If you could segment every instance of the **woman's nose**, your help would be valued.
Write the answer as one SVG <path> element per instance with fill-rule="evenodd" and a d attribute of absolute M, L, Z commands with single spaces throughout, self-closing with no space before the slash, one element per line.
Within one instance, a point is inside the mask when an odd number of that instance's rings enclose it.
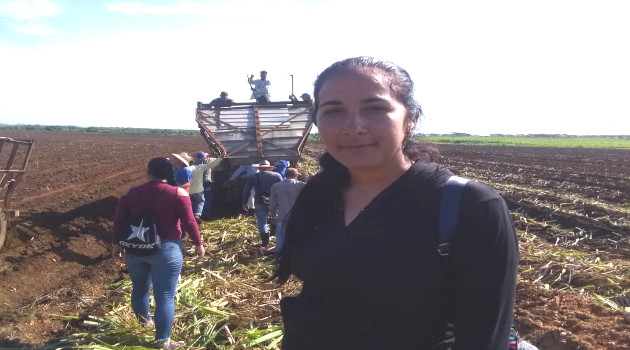
<path fill-rule="evenodd" d="M 351 134 L 361 134 L 366 132 L 366 128 L 365 121 L 362 117 L 359 111 L 349 113 L 347 118 L 345 119 L 344 130 L 343 128 L 344 133 Z"/>

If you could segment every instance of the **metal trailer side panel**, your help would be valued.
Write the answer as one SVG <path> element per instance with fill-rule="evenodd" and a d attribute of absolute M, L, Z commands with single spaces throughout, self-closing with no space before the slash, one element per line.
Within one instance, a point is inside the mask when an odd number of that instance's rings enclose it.
<path fill-rule="evenodd" d="M 297 160 L 300 156 L 312 124 L 310 116 L 310 104 L 285 102 L 268 104 L 241 104 L 232 107 L 208 108 L 203 105 L 197 109 L 196 117 L 201 133 L 214 156 L 232 160 L 232 164 L 256 163 L 262 159 L 274 160 L 278 159 Z"/>

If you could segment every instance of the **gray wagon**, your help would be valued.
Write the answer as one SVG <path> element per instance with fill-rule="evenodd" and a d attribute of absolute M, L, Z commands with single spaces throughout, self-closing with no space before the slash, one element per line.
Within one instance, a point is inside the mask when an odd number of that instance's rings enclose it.
<path fill-rule="evenodd" d="M 273 102 L 265 104 L 247 103 L 235 103 L 229 107 L 213 107 L 199 103 L 196 113 L 196 120 L 199 125 L 201 133 L 214 156 L 230 160 L 230 164 L 235 165 L 256 163 L 263 159 L 271 161 L 281 159 L 295 162 L 300 156 L 312 126 L 310 115 L 311 107 L 307 102 Z"/>
<path fill-rule="evenodd" d="M 230 180 L 231 175 L 239 165 L 258 163 L 262 160 L 268 160 L 272 163 L 277 160 L 288 160 L 294 166 L 301 155 L 312 126 L 310 115 L 311 107 L 308 103 L 297 101 L 262 103 L 235 103 L 228 107 L 215 107 L 199 103 L 196 112 L 196 118 L 201 134 L 208 145 L 211 155 L 225 159 L 218 168 L 213 171 L 213 180 L 212 189 L 215 205 L 212 207 L 226 215 L 233 215 L 241 210 L 241 195 L 244 184 L 244 179 Z"/>

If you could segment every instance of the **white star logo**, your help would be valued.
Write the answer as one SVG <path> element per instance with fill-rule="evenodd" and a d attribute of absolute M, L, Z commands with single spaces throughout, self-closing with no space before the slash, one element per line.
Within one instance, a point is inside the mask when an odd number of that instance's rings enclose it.
<path fill-rule="evenodd" d="M 130 236 L 126 239 L 129 240 L 133 238 L 137 238 L 142 241 L 146 243 L 145 237 L 145 233 L 150 230 L 150 228 L 142 226 L 143 222 L 143 220 L 142 219 L 139 225 L 140 226 L 137 226 L 131 225 L 132 232 Z"/>

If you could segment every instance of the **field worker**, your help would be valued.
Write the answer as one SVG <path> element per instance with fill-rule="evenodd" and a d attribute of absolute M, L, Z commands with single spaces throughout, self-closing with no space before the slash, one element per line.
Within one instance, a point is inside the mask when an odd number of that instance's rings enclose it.
<path fill-rule="evenodd" d="M 212 189 L 212 171 L 213 170 L 209 169 L 203 172 L 203 182 L 202 180 L 204 190 L 203 195 L 204 201 L 202 213 L 202 217 L 209 218 L 211 213 L 213 196 Z M 197 152 L 196 157 L 195 164 L 204 164 L 210 162 L 212 158 L 209 158 L 207 153 L 203 152 Z"/>
<path fill-rule="evenodd" d="M 259 103 L 266 103 L 270 102 L 270 95 L 268 87 L 272 84 L 267 79 L 267 71 L 263 70 L 260 73 L 260 79 L 253 80 L 254 76 L 253 74 L 247 79 L 251 87 L 252 93 L 250 99 L 255 99 Z"/>
<path fill-rule="evenodd" d="M 271 197 L 269 205 L 269 211 L 272 217 L 276 217 L 276 224 L 275 233 L 276 241 L 274 251 L 275 255 L 279 253 L 284 241 L 284 235 L 285 221 L 294 203 L 303 187 L 307 184 L 297 180 L 299 173 L 297 169 L 293 168 L 287 168 L 285 172 L 286 179 L 273 185 L 271 188 Z"/>
<path fill-rule="evenodd" d="M 176 185 L 184 189 L 189 192 L 190 181 L 192 180 L 192 171 L 190 168 L 190 163 L 193 159 L 185 152 L 178 154 L 172 153 L 173 158 L 174 156 L 173 163 L 175 168 L 174 177 Z"/>
<path fill-rule="evenodd" d="M 208 172 L 206 176 L 211 176 L 210 172 L 212 168 L 217 166 L 222 160 L 222 158 L 208 158 L 206 152 L 198 152 L 196 156 L 200 164 L 190 165 L 189 167 L 192 173 L 192 177 L 190 181 L 189 191 L 194 217 L 198 223 L 202 223 L 202 214 L 205 202 L 204 191 L 204 173 Z"/>
<path fill-rule="evenodd" d="M 233 100 L 228 98 L 228 93 L 224 91 L 222 91 L 219 98 L 216 98 L 211 101 L 209 105 L 212 107 L 228 107 L 232 105 L 233 104 Z"/>
<path fill-rule="evenodd" d="M 244 164 L 239 166 L 234 172 L 229 179 L 229 181 L 233 181 L 237 179 L 242 179 L 246 180 L 249 176 L 258 172 L 256 168 L 257 164 Z M 248 208 L 249 208 L 248 212 L 250 212 L 253 216 L 253 212 L 255 209 L 255 203 L 254 199 L 255 191 L 253 187 L 252 187 L 247 203 Z M 245 184 L 243 184 L 244 189 Z"/>
<path fill-rule="evenodd" d="M 512 219 L 503 199 L 491 188 L 473 181 L 467 181 L 455 206 L 459 207 L 457 224 L 450 241 L 448 257 L 438 253 L 438 224 L 441 190 L 453 173 L 433 162 L 437 154 L 436 149 L 419 143 L 411 135 L 421 115 L 420 105 L 414 98 L 414 85 L 407 71 L 392 63 L 369 57 L 356 57 L 334 63 L 319 75 L 314 85 L 315 121 L 327 152 L 319 159 L 323 170 L 312 178 L 302 190 L 289 216 L 283 245 L 274 277 L 283 284 L 293 274 L 304 283 L 300 295 L 281 299 L 281 308 L 284 324 L 282 350 L 309 349 L 468 349 L 507 350 L 513 315 L 518 258 L 517 243 Z"/>
<path fill-rule="evenodd" d="M 286 169 L 290 166 L 290 162 L 286 160 L 278 160 L 273 162 L 273 164 L 275 168 L 273 171 L 279 173 L 282 177 L 283 180 L 286 179 L 285 173 Z"/>
<path fill-rule="evenodd" d="M 148 327 L 155 327 L 155 340 L 159 348 L 172 349 L 181 346 L 181 343 L 171 342 L 170 337 L 174 316 L 174 302 L 176 287 L 182 266 L 181 239 L 182 232 L 180 226 L 186 230 L 195 245 L 195 254 L 200 257 L 204 256 L 205 252 L 195 220 L 192 214 L 190 198 L 185 190 L 174 186 L 174 166 L 168 158 L 154 158 L 148 163 L 147 182 L 131 189 L 121 196 L 116 208 L 113 223 L 113 232 L 116 232 L 130 219 L 150 208 L 154 214 L 158 233 L 161 239 L 161 247 L 159 251 L 147 256 L 138 256 L 124 251 L 121 245 L 114 244 L 112 251 L 113 258 L 124 259 L 129 272 L 132 283 L 131 303 L 133 311 L 141 324 Z M 150 296 L 152 288 L 155 301 L 154 318 L 149 314 Z M 112 235 L 116 244 L 115 233 Z"/>
<path fill-rule="evenodd" d="M 260 246 L 267 247 L 269 242 L 269 230 L 267 226 L 268 213 L 268 206 L 270 198 L 271 187 L 276 183 L 282 181 L 281 175 L 272 171 L 275 167 L 271 165 L 268 160 L 264 160 L 255 167 L 260 172 L 248 176 L 245 187 L 243 191 L 242 198 L 243 209 L 246 211 L 250 208 L 247 203 L 252 187 L 255 192 L 254 198 L 255 202 L 255 215 L 259 232 L 261 238 L 261 242 Z"/>
<path fill-rule="evenodd" d="M 311 97 L 308 93 L 303 93 L 301 96 L 302 100 L 305 102 L 307 102 L 312 108 L 313 102 L 313 101 Z"/>

